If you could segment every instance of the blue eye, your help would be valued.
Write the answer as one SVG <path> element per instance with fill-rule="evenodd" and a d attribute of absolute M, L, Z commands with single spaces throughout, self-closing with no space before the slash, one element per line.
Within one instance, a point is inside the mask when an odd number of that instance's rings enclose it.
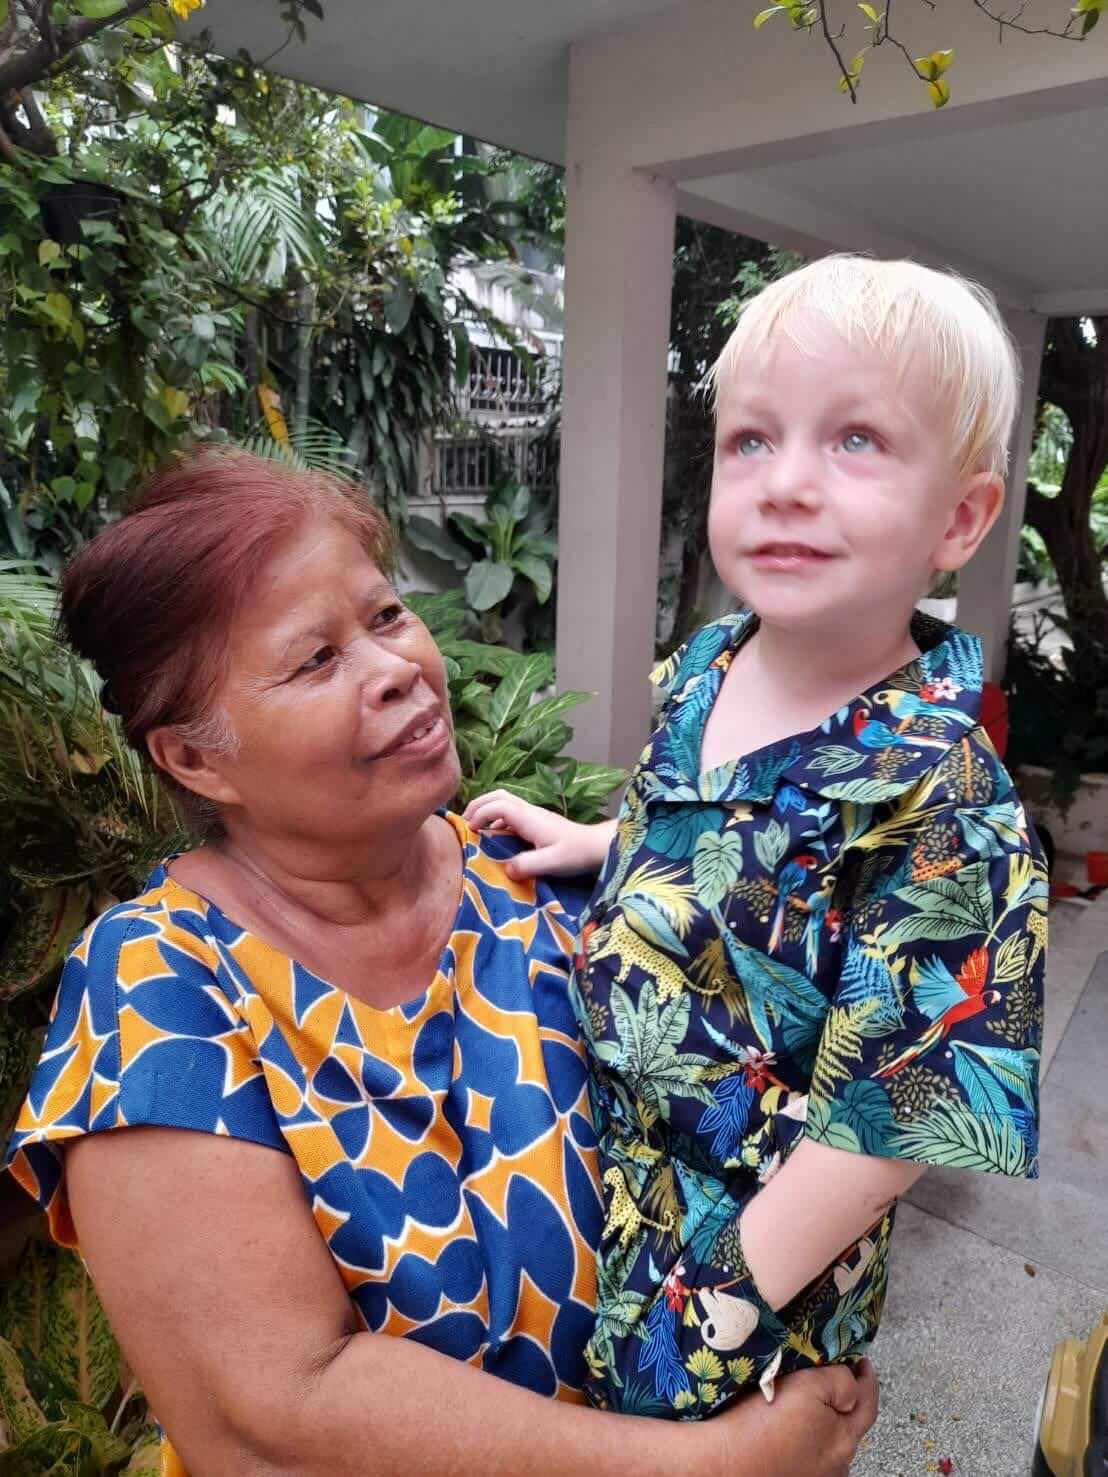
<path fill-rule="evenodd" d="M 851 431 L 842 438 L 843 449 L 849 452 L 860 452 L 871 448 L 874 444 L 873 438 L 868 433 L 860 431 Z"/>
<path fill-rule="evenodd" d="M 739 436 L 736 444 L 740 454 L 744 456 L 752 455 L 764 446 L 764 441 L 760 436 L 750 433 L 746 433 Z"/>

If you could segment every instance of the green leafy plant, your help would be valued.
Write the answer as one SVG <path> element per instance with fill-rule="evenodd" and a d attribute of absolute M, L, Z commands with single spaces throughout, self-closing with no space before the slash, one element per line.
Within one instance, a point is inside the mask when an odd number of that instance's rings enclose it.
<path fill-rule="evenodd" d="M 91 913 L 135 887 L 179 832 L 179 822 L 162 789 L 125 742 L 118 725 L 101 707 L 97 675 L 55 637 L 52 621 L 57 589 L 50 579 L 27 569 L 0 566 L 0 874 L 6 879 L 0 890 L 0 1003 L 54 982 L 64 950 Z"/>
<path fill-rule="evenodd" d="M 1037 764 L 1051 772 L 1046 800 L 1064 815 L 1072 804 L 1084 773 L 1108 770 L 1108 648 L 1087 640 L 1078 647 L 1057 642 L 1058 631 L 1068 634 L 1068 622 L 1060 616 L 1040 617 L 1030 632 L 1014 630 L 1010 639 L 1005 685 L 1009 695 L 1009 745 L 1006 759 L 1012 767 Z"/>
<path fill-rule="evenodd" d="M 412 594 L 404 598 L 432 630 L 446 663 L 459 757 L 462 766 L 461 805 L 490 788 L 502 788 L 584 822 L 600 819 L 607 796 L 626 778 L 622 770 L 572 759 L 561 752 L 573 735 L 564 715 L 588 699 L 586 692 L 553 693 L 554 661 L 547 653 L 522 654 L 465 639 L 465 599 L 459 590 L 435 595 Z"/>
<path fill-rule="evenodd" d="M 502 617 L 514 594 L 518 601 L 520 584 L 527 582 L 539 604 L 546 604 L 552 593 L 558 543 L 552 531 L 549 508 L 510 476 L 502 478 L 485 499 L 483 520 L 457 511 L 448 515 L 445 528 L 427 517 L 411 516 L 406 525 L 406 536 L 412 545 L 452 564 L 457 571 L 465 571 L 464 589 L 469 606 L 482 617 L 482 633 L 493 640 L 500 635 Z"/>
<path fill-rule="evenodd" d="M 30 1240 L 15 1272 L 0 1294 L 0 1325 L 6 1333 L 0 1340 L 0 1472 L 6 1477 L 37 1477 L 41 1474 L 71 1474 L 75 1477 L 111 1477 L 118 1473 L 155 1477 L 160 1469 L 158 1433 L 139 1390 L 122 1365 L 119 1350 L 84 1265 L 77 1255 Z"/>
<path fill-rule="evenodd" d="M 426 433 L 452 416 L 454 387 L 468 366 L 467 322 L 480 321 L 511 336 L 449 276 L 455 263 L 509 259 L 517 249 L 511 214 L 494 208 L 483 187 L 497 163 L 486 153 L 459 152 L 455 134 L 316 90 L 209 51 L 203 35 L 183 45 L 175 27 L 200 0 L 148 5 L 132 0 L 58 0 L 48 8 L 0 3 L 0 496 L 0 552 L 52 568 L 118 510 L 134 482 L 187 440 L 264 435 L 303 456 L 310 440 L 373 485 L 391 518 L 402 523 Z M 292 37 L 320 5 L 279 0 Z"/>

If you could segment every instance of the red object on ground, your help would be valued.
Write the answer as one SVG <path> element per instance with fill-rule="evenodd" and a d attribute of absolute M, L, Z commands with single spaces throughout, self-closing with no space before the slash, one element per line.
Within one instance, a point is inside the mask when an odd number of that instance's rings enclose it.
<path fill-rule="evenodd" d="M 999 685 L 991 682 L 983 683 L 980 713 L 980 721 L 1000 758 L 1004 757 L 1007 745 L 1009 728 L 1007 696 Z"/>
<path fill-rule="evenodd" d="M 938 1462 L 938 1470 L 944 1477 L 948 1477 L 953 1471 L 953 1462 L 951 1458 L 943 1457 Z"/>
<path fill-rule="evenodd" d="M 1108 852 L 1102 851 L 1091 851 L 1086 854 L 1086 864 L 1087 878 L 1090 885 L 1099 887 L 1108 886 Z"/>

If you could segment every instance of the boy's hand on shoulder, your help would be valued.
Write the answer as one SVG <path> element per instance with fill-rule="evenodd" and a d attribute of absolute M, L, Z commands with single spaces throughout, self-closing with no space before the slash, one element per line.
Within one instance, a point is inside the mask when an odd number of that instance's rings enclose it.
<path fill-rule="evenodd" d="M 533 849 L 509 860 L 506 871 L 515 881 L 541 875 L 569 875 L 599 871 L 615 831 L 615 821 L 583 824 L 532 804 L 504 790 L 497 790 L 470 801 L 462 818 L 475 830 L 512 833 L 528 843 Z"/>

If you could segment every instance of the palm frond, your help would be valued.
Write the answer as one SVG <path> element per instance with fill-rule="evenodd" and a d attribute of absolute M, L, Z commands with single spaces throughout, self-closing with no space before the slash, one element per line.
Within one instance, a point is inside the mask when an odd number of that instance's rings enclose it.
<path fill-rule="evenodd" d="M 353 452 L 338 434 L 323 424 L 311 419 L 301 431 L 289 425 L 287 442 L 277 439 L 264 430 L 256 432 L 240 443 L 244 449 L 254 455 L 268 459 L 283 462 L 300 470 L 320 471 L 342 478 L 351 479 L 357 475 L 357 460 Z"/>

